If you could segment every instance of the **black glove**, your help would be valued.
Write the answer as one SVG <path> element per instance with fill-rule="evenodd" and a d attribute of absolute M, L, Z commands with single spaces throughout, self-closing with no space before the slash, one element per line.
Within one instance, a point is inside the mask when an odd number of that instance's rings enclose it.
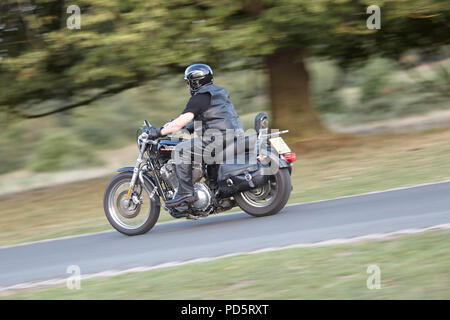
<path fill-rule="evenodd" d="M 185 129 L 191 134 L 194 132 L 194 122 L 191 122 L 187 124 L 182 128 Z"/>
<path fill-rule="evenodd" d="M 154 140 L 162 136 L 161 131 L 162 127 L 160 128 L 151 127 L 147 129 L 146 132 L 148 134 L 148 138 L 152 140 Z"/>

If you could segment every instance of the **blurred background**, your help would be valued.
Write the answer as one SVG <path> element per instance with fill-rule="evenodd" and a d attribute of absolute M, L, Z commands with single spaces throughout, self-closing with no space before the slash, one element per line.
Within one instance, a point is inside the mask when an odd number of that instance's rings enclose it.
<path fill-rule="evenodd" d="M 0 245 L 72 234 L 110 229 L 102 210 L 102 196 L 107 183 L 117 168 L 134 164 L 136 157 L 135 132 L 145 118 L 157 127 L 177 116 L 190 98 L 183 79 L 183 71 L 190 63 L 201 62 L 212 65 L 217 85 L 227 88 L 246 128 L 252 127 L 255 114 L 262 111 L 270 113 L 272 128 L 290 129 L 285 137 L 299 157 L 293 173 L 294 188 L 290 202 L 304 202 L 450 178 L 450 2 L 434 0 L 387 1 L 351 0 L 170 0 L 162 1 L 118 0 L 1 0 L 0 5 Z M 381 29 L 368 29 L 366 8 L 377 4 L 381 10 Z M 71 4 L 80 7 L 80 28 L 67 28 L 78 20 L 67 9 Z M 160 221 L 172 219 L 163 210 Z"/>

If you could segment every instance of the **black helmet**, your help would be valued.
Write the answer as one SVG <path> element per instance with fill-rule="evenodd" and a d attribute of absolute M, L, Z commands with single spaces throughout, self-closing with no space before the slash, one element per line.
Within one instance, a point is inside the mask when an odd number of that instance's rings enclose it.
<path fill-rule="evenodd" d="M 213 83 L 213 71 L 208 65 L 204 64 L 193 64 L 186 68 L 184 75 L 184 79 L 189 85 L 192 94 L 199 90 L 203 86 Z"/>

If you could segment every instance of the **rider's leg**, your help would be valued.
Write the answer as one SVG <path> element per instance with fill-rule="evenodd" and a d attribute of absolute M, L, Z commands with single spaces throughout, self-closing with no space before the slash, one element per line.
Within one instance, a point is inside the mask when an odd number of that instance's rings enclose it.
<path fill-rule="evenodd" d="M 204 146 L 200 138 L 195 138 L 178 144 L 176 150 L 175 165 L 178 184 L 177 191 L 173 199 L 166 201 L 166 206 L 170 208 L 178 206 L 184 203 L 191 203 L 195 202 L 194 188 L 192 182 L 192 161 L 201 162 L 202 151 Z"/>
<path fill-rule="evenodd" d="M 184 203 L 191 203 L 195 202 L 194 190 L 192 183 L 192 164 L 178 164 L 174 167 L 176 168 L 176 173 L 177 177 L 178 185 L 177 191 L 173 199 L 166 201 L 166 207 L 175 207 L 180 205 Z"/>

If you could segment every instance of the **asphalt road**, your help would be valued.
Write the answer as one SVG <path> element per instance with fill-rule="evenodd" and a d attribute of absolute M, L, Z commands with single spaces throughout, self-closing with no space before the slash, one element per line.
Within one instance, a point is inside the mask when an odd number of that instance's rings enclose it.
<path fill-rule="evenodd" d="M 150 232 L 142 236 L 128 237 L 115 231 L 13 247 L 0 248 L 0 288 L 27 282 L 69 277 L 66 272 L 69 265 L 79 265 L 83 275 L 109 270 L 122 270 L 142 266 L 150 266 L 168 262 L 191 260 L 195 258 L 211 257 L 232 253 L 299 243 L 310 243 L 339 238 L 349 238 L 376 233 L 386 233 L 411 228 L 422 228 L 450 222 L 450 182 L 435 184 L 339 199 L 288 206 L 275 216 L 260 218 L 254 218 L 244 213 L 218 215 L 195 221 L 184 220 L 156 225 Z"/>

